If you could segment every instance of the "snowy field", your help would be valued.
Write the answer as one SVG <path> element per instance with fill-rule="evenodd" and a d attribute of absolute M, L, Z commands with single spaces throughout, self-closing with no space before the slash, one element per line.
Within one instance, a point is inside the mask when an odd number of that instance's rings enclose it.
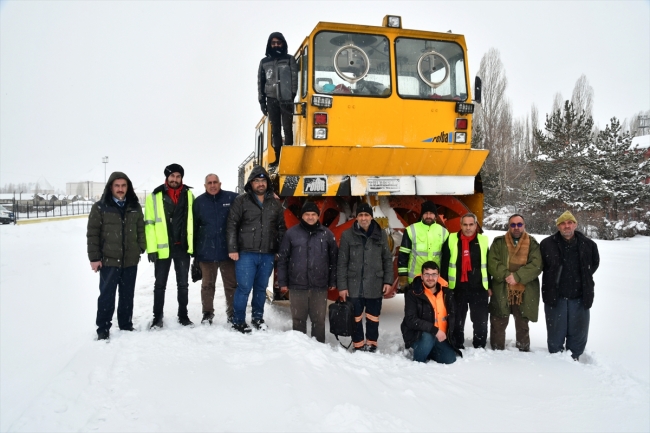
<path fill-rule="evenodd" d="M 267 305 L 265 317 L 270 331 L 244 335 L 233 332 L 225 325 L 224 299 L 218 280 L 216 322 L 212 327 L 201 326 L 200 284 L 190 284 L 190 318 L 198 325 L 191 330 L 176 323 L 176 286 L 168 285 L 164 330 L 148 332 L 153 300 L 153 265 L 146 262 L 140 264 L 135 297 L 134 324 L 138 332 L 120 332 L 114 322 L 110 343 L 97 342 L 94 323 L 99 276 L 91 272 L 86 255 L 85 219 L 0 227 L 0 431 L 386 431 L 650 431 L 650 237 L 598 242 L 602 264 L 596 275 L 596 292 L 586 353 L 577 364 L 567 354 L 548 354 L 542 306 L 539 323 L 531 324 L 531 353 L 519 353 L 514 347 L 514 323 L 508 327 L 508 351 L 466 349 L 464 358 L 449 366 L 413 363 L 404 349 L 399 327 L 403 313 L 403 297 L 385 301 L 382 313 L 378 354 L 346 352 L 329 333 L 325 346 L 292 330 L 288 308 Z M 472 336 L 469 317 L 465 336 Z M 501 233 L 489 232 L 491 238 Z"/>

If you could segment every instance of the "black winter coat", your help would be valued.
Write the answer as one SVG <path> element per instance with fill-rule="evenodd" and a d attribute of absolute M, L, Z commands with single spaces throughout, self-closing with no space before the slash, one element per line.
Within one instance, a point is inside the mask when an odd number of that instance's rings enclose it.
<path fill-rule="evenodd" d="M 188 251 L 188 234 L 187 227 L 188 209 L 189 208 L 188 197 L 189 190 L 193 188 L 186 185 L 181 186 L 182 190 L 179 196 L 178 203 L 174 204 L 167 191 L 168 187 L 165 183 L 153 190 L 152 194 L 155 195 L 161 191 L 170 248 L 170 253 L 175 250 L 185 253 Z"/>
<path fill-rule="evenodd" d="M 468 272 L 468 282 L 460 282 L 462 271 L 462 241 L 459 233 L 457 246 L 458 252 L 456 267 L 456 274 L 457 282 L 454 290 L 461 289 L 465 289 L 484 290 L 482 279 L 481 266 L 481 251 L 477 236 L 469 242 L 470 258 L 472 266 L 472 270 Z M 443 244 L 441 254 L 440 276 L 446 281 L 448 281 L 449 265 L 451 254 L 449 247 L 449 237 Z"/>
<path fill-rule="evenodd" d="M 193 205 L 194 239 L 194 246 L 193 251 L 197 261 L 202 262 L 215 262 L 229 260 L 226 235 L 228 215 L 231 205 L 236 198 L 238 194 L 229 191 L 221 190 L 215 195 L 211 195 L 206 192 L 197 197 Z"/>
<path fill-rule="evenodd" d="M 283 239 L 278 255 L 278 282 L 280 287 L 287 287 L 291 290 L 320 289 L 325 290 L 336 285 L 338 249 L 334 235 L 329 229 L 321 225 L 311 232 L 304 228 L 302 224 L 298 224 L 287 231 Z"/>
<path fill-rule="evenodd" d="M 276 253 L 286 231 L 284 216 L 284 210 L 280 202 L 274 196 L 273 188 L 266 171 L 262 166 L 256 166 L 252 171 L 244 188 L 246 192 L 235 199 L 229 213 L 227 227 L 228 253 L 243 252 Z M 261 206 L 252 190 L 251 181 L 261 173 L 268 181 L 268 187 L 263 204 Z"/>
<path fill-rule="evenodd" d="M 281 33 L 275 32 L 270 35 L 267 42 L 266 51 L 266 56 L 260 62 L 258 70 L 258 100 L 260 103 L 265 101 L 267 97 L 279 99 L 277 97 L 278 70 L 282 67 L 289 67 L 291 74 L 291 92 L 294 98 L 297 93 L 298 77 L 298 68 L 294 56 L 287 54 L 288 48 L 285 38 Z M 278 38 L 284 42 L 281 54 L 272 53 L 270 43 L 272 38 Z"/>
<path fill-rule="evenodd" d="M 340 241 L 337 272 L 337 284 L 339 291 L 348 290 L 350 297 L 355 298 L 377 299 L 383 297 L 383 284 L 394 284 L 393 257 L 388 245 L 387 234 L 376 221 L 372 220 L 373 230 L 369 237 L 361 230 L 357 222 L 349 229 L 343 232 Z"/>
<path fill-rule="evenodd" d="M 137 266 L 140 260 L 140 256 L 146 249 L 143 212 L 138 199 L 134 192 L 131 181 L 124 173 L 114 171 L 109 178 L 101 199 L 92 206 L 87 225 L 87 249 L 88 257 L 91 262 L 101 261 L 103 266 L 116 267 L 128 267 Z M 112 197 L 111 185 L 115 179 L 125 179 L 128 185 L 124 208 L 116 204 Z"/>
<path fill-rule="evenodd" d="M 424 292 L 421 276 L 417 276 L 409 286 L 405 292 L 404 305 L 404 318 L 401 324 L 401 330 L 406 348 L 410 348 L 421 336 L 422 332 L 428 332 L 435 336 L 439 329 L 434 325 L 435 321 L 435 315 L 433 307 Z M 453 336 L 455 313 L 455 308 L 453 300 L 453 291 L 446 287 L 442 287 L 445 306 L 447 310 L 447 318 L 448 328 L 446 333 L 447 339 L 454 350 L 462 358 L 462 354 L 456 347 L 453 340 Z M 438 288 L 441 288 L 438 283 Z"/>
<path fill-rule="evenodd" d="M 558 285 L 562 276 L 563 260 L 562 255 L 561 242 L 566 242 L 559 232 L 544 239 L 540 244 L 543 263 L 542 286 L 542 294 L 543 302 L 551 306 L 555 306 L 559 297 Z M 582 297 L 584 307 L 588 309 L 592 306 L 594 298 L 594 284 L 593 275 L 598 268 L 600 259 L 597 244 L 579 231 L 575 231 L 575 236 L 578 243 L 578 248 L 580 260 L 580 269 L 582 288 Z"/>

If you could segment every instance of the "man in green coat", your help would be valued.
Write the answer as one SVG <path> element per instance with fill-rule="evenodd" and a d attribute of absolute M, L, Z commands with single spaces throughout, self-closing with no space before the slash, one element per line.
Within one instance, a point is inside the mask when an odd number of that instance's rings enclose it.
<path fill-rule="evenodd" d="M 493 293 L 489 304 L 491 328 L 490 333 L 490 343 L 493 350 L 505 350 L 505 333 L 511 313 L 514 317 L 516 333 L 516 347 L 521 351 L 525 352 L 530 351 L 529 321 L 537 322 L 540 296 L 540 287 L 538 277 L 542 271 L 542 257 L 539 244 L 534 238 L 526 233 L 524 218 L 518 214 L 514 214 L 509 219 L 507 233 L 494 239 L 488 254 L 488 271 L 493 279 L 492 289 Z"/>
<path fill-rule="evenodd" d="M 98 306 L 96 320 L 98 340 L 108 340 L 115 307 L 116 292 L 119 285 L 119 301 L 117 311 L 117 317 L 119 328 L 124 331 L 134 331 L 132 320 L 134 293 L 137 271 L 137 266 L 146 247 L 143 216 L 142 210 L 130 180 L 124 173 L 115 172 L 110 175 L 101 199 L 92 206 L 87 225 L 87 251 L 92 271 L 100 273 Z"/>

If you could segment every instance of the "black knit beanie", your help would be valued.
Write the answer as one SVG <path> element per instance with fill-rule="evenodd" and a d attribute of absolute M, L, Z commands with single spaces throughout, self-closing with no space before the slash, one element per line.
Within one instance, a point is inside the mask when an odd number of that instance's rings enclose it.
<path fill-rule="evenodd" d="M 373 210 L 371 206 L 367 203 L 360 203 L 357 207 L 357 215 L 363 212 L 370 214 L 371 218 L 373 215 Z"/>
<path fill-rule="evenodd" d="M 319 217 L 320 215 L 320 211 L 318 207 L 314 202 L 308 202 L 310 201 L 306 202 L 305 202 L 303 206 L 301 211 L 301 215 L 307 212 L 315 212 Z"/>
<path fill-rule="evenodd" d="M 181 177 L 184 177 L 184 170 L 182 166 L 178 164 L 174 163 L 169 165 L 165 168 L 164 173 L 166 178 L 173 173 L 177 172 L 180 173 Z"/>
<path fill-rule="evenodd" d="M 428 200 L 422 203 L 421 208 L 421 215 L 424 215 L 424 213 L 429 212 L 436 214 L 437 210 L 435 204 Z"/>

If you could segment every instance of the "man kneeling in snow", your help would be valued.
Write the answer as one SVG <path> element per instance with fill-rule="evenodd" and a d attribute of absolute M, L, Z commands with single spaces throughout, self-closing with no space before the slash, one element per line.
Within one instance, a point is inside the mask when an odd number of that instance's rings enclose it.
<path fill-rule="evenodd" d="M 448 290 L 446 282 L 442 284 L 438 282 L 440 272 L 437 264 L 432 261 L 427 261 L 422 266 L 422 274 L 416 277 L 405 293 L 405 316 L 401 325 L 401 329 L 406 348 L 413 348 L 413 361 L 426 362 L 431 359 L 439 363 L 448 364 L 454 363 L 457 355 L 462 357 L 462 353 L 458 350 L 450 339 L 453 335 L 454 317 L 454 305 L 452 297 L 452 292 Z"/>

